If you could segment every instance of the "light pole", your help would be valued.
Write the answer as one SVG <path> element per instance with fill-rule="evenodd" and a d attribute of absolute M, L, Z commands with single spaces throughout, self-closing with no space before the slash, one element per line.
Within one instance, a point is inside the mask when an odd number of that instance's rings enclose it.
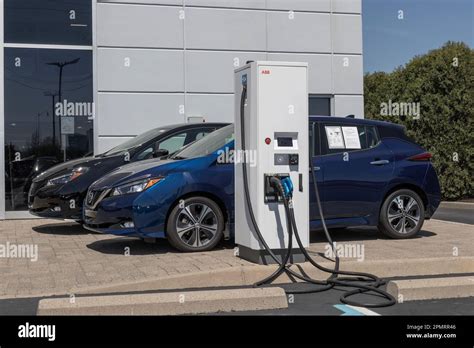
<path fill-rule="evenodd" d="M 68 65 L 77 64 L 75 63 L 79 62 L 80 58 L 76 58 L 76 59 L 70 61 L 62 62 L 55 62 L 45 63 L 48 65 L 55 66 L 59 68 L 59 79 L 58 98 L 58 102 L 61 103 L 62 101 L 62 80 L 63 68 Z M 59 118 L 60 140 L 60 147 L 63 147 L 63 142 L 61 128 L 61 118 Z M 64 140 L 64 151 L 63 158 L 65 162 L 66 160 L 66 150 L 65 137 Z"/>
<path fill-rule="evenodd" d="M 52 97 L 52 128 L 53 132 L 52 139 L 53 148 L 55 148 L 56 144 L 56 134 L 55 115 L 55 96 L 59 95 L 58 94 L 57 92 L 46 91 L 45 93 L 44 91 L 44 96 L 48 96 Z"/>

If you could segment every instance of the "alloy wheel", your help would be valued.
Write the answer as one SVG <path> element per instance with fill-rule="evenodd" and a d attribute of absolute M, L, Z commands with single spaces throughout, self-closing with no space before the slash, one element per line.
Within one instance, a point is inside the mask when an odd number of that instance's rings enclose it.
<path fill-rule="evenodd" d="M 207 205 L 202 203 L 190 203 L 181 207 L 177 214 L 176 225 L 176 231 L 179 238 L 186 244 L 192 247 L 201 247 L 206 245 L 212 241 L 218 230 L 218 221 L 217 216 L 213 209 Z"/>
<path fill-rule="evenodd" d="M 388 210 L 387 215 L 389 224 L 393 229 L 399 233 L 403 234 L 407 234 L 414 230 L 418 226 L 420 219 L 420 208 L 417 201 L 413 197 L 406 195 L 399 195 L 392 200 L 388 206 Z"/>

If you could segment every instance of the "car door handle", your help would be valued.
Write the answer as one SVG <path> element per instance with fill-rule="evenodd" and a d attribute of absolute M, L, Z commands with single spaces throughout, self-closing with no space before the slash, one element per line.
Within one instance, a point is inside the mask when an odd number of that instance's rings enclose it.
<path fill-rule="evenodd" d="M 318 166 L 314 166 L 314 170 L 316 171 L 320 171 L 322 169 Z M 309 169 L 310 173 L 311 171 L 311 166 Z"/>
<path fill-rule="evenodd" d="M 382 165 L 389 164 L 389 161 L 387 160 L 376 160 L 369 163 L 372 165 Z"/>

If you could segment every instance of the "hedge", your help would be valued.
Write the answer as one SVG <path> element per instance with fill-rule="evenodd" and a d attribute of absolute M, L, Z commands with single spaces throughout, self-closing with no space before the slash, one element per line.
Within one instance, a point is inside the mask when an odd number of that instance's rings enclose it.
<path fill-rule="evenodd" d="M 364 75 L 365 111 L 365 118 L 383 120 L 405 125 L 408 136 L 434 155 L 432 160 L 439 177 L 443 199 L 450 200 L 473 197 L 473 165 L 472 157 L 474 150 L 473 128 L 474 114 L 474 51 L 464 43 L 448 42 L 440 48 L 414 58 L 404 66 L 397 68 L 392 73 L 376 72 Z M 414 103 L 421 109 L 418 117 L 415 112 L 407 115 L 407 103 Z M 392 108 L 391 115 L 387 114 L 387 105 L 391 102 Z M 397 106 L 406 106 L 401 108 L 397 111 Z"/>

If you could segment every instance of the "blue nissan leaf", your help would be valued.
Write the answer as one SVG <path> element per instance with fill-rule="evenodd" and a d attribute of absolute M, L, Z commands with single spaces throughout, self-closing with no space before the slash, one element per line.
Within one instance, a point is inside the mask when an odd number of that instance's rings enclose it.
<path fill-rule="evenodd" d="M 92 184 L 87 194 L 84 206 L 85 228 L 102 233 L 143 238 L 167 238 L 174 247 L 182 251 L 203 251 L 213 249 L 224 236 L 232 238 L 234 213 L 234 163 L 222 160 L 222 154 L 234 150 L 233 125 L 222 128 L 195 142 L 165 160 L 152 159 L 120 167 Z M 438 179 L 430 160 L 431 155 L 405 135 L 404 127 L 390 123 L 363 119 L 311 116 L 309 120 L 310 138 L 314 154 L 313 163 L 322 202 L 324 216 L 328 227 L 377 226 L 382 233 L 391 238 L 411 238 L 420 231 L 424 221 L 432 216 L 440 203 L 440 189 Z M 328 145 L 327 130 L 346 126 L 357 127 L 361 147 L 357 149 L 335 149 Z M 321 222 L 315 198 L 314 190 L 310 190 L 310 223 L 312 231 L 321 228 Z M 350 161 L 344 160 L 349 155 Z"/>

